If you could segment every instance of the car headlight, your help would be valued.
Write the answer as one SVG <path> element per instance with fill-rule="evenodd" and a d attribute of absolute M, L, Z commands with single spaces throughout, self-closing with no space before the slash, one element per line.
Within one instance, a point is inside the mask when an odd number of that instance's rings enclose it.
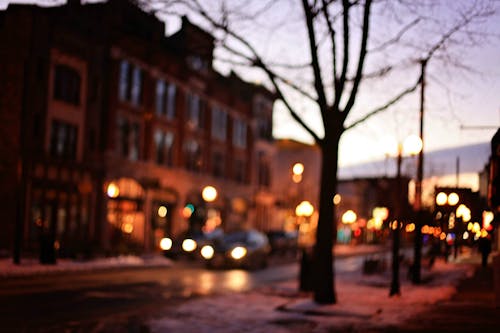
<path fill-rule="evenodd" d="M 208 260 L 212 258 L 214 256 L 214 252 L 215 252 L 213 247 L 209 245 L 206 245 L 202 247 L 200 252 L 203 258 Z"/>
<path fill-rule="evenodd" d="M 182 244 L 182 249 L 186 252 L 192 252 L 196 249 L 197 245 L 196 241 L 195 241 L 192 239 L 185 239 Z"/>
<path fill-rule="evenodd" d="M 247 250 L 246 248 L 241 246 L 238 246 L 232 249 L 230 254 L 233 259 L 237 260 L 241 259 L 247 254 Z"/>
<path fill-rule="evenodd" d="M 162 238 L 159 245 L 162 250 L 166 251 L 171 249 L 172 247 L 172 240 L 170 238 L 166 237 L 164 238 Z"/>

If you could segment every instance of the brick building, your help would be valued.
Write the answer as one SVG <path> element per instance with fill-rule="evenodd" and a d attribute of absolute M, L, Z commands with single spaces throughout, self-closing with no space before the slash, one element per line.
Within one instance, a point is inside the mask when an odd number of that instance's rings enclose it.
<path fill-rule="evenodd" d="M 226 230 L 246 225 L 263 226 L 271 217 L 275 201 L 271 190 L 270 175 L 274 149 L 272 138 L 272 110 L 275 96 L 261 86 L 245 82 L 233 73 L 225 77 L 212 69 L 213 37 L 183 18 L 181 30 L 169 37 L 164 37 L 164 23 L 127 1 L 111 0 L 107 2 L 82 5 L 77 0 L 60 7 L 10 5 L 0 16 L 0 74 L 0 131 L 1 179 L 0 206 L 2 213 L 0 240 L 0 251 L 10 253 L 11 248 L 22 249 L 25 255 L 37 255 L 40 237 L 44 232 L 52 237 L 62 256 L 74 256 L 97 250 L 106 253 L 123 250 L 152 251 L 157 248 L 158 240 L 165 235 L 178 235 L 192 225 L 193 219 L 185 215 L 184 205 L 191 203 L 196 211 L 212 217 L 212 226 L 221 223 Z M 215 202 L 205 203 L 200 194 L 204 186 L 210 184 L 217 188 L 219 194 Z"/>

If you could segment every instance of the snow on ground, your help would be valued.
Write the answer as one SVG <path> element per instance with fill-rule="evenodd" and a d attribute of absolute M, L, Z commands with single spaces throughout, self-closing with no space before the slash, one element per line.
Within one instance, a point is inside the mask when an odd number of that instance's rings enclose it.
<path fill-rule="evenodd" d="M 390 273 L 370 275 L 364 275 L 359 272 L 338 276 L 336 280 L 338 303 L 334 305 L 318 305 L 312 302 L 310 294 L 297 292 L 298 281 L 289 281 L 243 293 L 221 295 L 191 300 L 174 309 L 169 309 L 164 315 L 151 320 L 148 324 L 152 332 L 158 333 L 167 332 L 218 332 L 222 333 L 243 332 L 313 332 L 364 331 L 375 328 L 383 329 L 394 326 L 424 310 L 431 304 L 448 299 L 452 296 L 459 280 L 467 275 L 472 274 L 473 269 L 472 265 L 462 265 L 448 264 L 438 261 L 430 271 L 423 270 L 424 284 L 417 286 L 411 285 L 402 272 L 401 277 L 401 296 L 389 297 Z"/>

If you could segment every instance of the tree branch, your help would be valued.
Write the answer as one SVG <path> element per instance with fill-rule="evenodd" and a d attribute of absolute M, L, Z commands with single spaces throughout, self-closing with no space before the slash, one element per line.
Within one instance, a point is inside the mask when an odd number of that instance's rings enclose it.
<path fill-rule="evenodd" d="M 414 26 L 419 23 L 421 19 L 417 18 L 405 26 L 394 37 L 378 46 L 370 50 L 367 50 L 368 53 L 372 53 L 380 51 L 384 49 L 390 45 L 398 43 L 407 31 L 408 31 Z"/>
<path fill-rule="evenodd" d="M 370 16 L 371 0 L 366 0 L 365 5 L 363 19 L 363 24 L 361 44 L 360 49 L 358 62 L 356 75 L 354 80 L 353 85 L 349 99 L 344 108 L 343 115 L 343 122 L 346 118 L 354 104 L 359 86 L 362 78 L 362 73 L 366 54 L 368 37 L 370 24 Z"/>
<path fill-rule="evenodd" d="M 266 73 L 275 89 L 279 99 L 281 99 L 289 111 L 291 115 L 314 139 L 317 143 L 321 143 L 322 139 L 303 121 L 285 97 L 277 81 L 280 80 L 277 74 L 272 71 L 262 60 L 252 45 L 246 40 L 228 28 L 227 24 L 222 24 L 218 22 L 206 12 L 198 1 L 199 0 L 193 0 L 196 4 L 198 8 L 198 13 L 210 23 L 215 28 L 223 31 L 230 36 L 244 45 L 248 50 L 252 54 L 253 58 L 235 49 L 230 47 L 224 42 L 222 46 L 232 53 L 250 62 L 252 65 L 261 69 Z M 317 102 L 312 96 L 305 94 L 311 99 Z M 301 89 L 297 91 L 305 93 L 305 92 Z M 286 80 L 282 81 L 286 83 Z"/>
<path fill-rule="evenodd" d="M 327 103 L 321 72 L 318 56 L 314 26 L 313 21 L 312 10 L 309 5 L 307 0 L 302 0 L 303 6 L 306 22 L 309 39 L 309 44 L 311 57 L 311 61 L 314 77 L 314 84 L 317 95 L 317 100 L 323 121 L 324 122 L 326 121 Z"/>
<path fill-rule="evenodd" d="M 347 71 L 349 60 L 349 7 L 350 5 L 348 0 L 343 0 L 343 47 L 343 62 L 340 79 L 338 81 L 338 86 L 336 86 L 334 98 L 333 107 L 336 110 L 340 110 L 339 106 L 340 102 L 343 92 L 347 75 Z"/>
<path fill-rule="evenodd" d="M 278 97 L 285 105 L 293 119 L 295 120 L 310 134 L 319 145 L 321 145 L 323 140 L 305 123 L 295 110 L 289 103 L 287 97 L 286 99 L 284 95 L 279 85 L 278 86 L 277 78 L 274 72 L 271 71 L 266 65 L 262 63 L 254 64 L 263 70 L 267 74 L 271 81 L 276 91 Z"/>
<path fill-rule="evenodd" d="M 337 67 L 337 55 L 335 35 L 335 30 L 333 26 L 333 23 L 330 18 L 328 11 L 328 4 L 326 0 L 322 0 L 322 8 L 323 14 L 327 23 L 331 44 L 332 54 L 332 63 L 333 73 L 334 87 L 334 91 L 337 91 L 338 86 Z"/>
<path fill-rule="evenodd" d="M 398 102 L 400 100 L 407 95 L 415 91 L 419 85 L 421 81 L 421 77 L 420 76 L 418 80 L 415 84 L 399 93 L 399 94 L 390 100 L 385 104 L 369 112 L 369 113 L 345 127 L 345 131 L 351 129 L 370 118 L 383 111 L 387 109 L 391 106 Z"/>

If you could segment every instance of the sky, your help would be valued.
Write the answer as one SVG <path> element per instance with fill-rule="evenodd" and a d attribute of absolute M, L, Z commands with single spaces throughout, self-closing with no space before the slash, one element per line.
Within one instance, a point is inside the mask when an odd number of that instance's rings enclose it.
<path fill-rule="evenodd" d="M 448 66 L 439 59 L 432 59 L 428 64 L 425 94 L 426 98 L 424 110 L 424 152 L 490 141 L 500 124 L 500 24 L 500 1 L 494 4 L 496 13 L 479 24 L 471 26 L 470 30 L 483 36 L 477 45 L 466 39 L 454 41 L 445 56 L 451 56 L 460 66 Z M 341 167 L 377 160 L 383 160 L 396 144 L 408 136 L 419 132 L 419 89 L 385 112 L 346 132 L 341 139 L 339 163 Z M 299 44 L 302 26 L 301 17 L 297 16 L 297 20 L 290 20 L 268 35 L 264 31 L 271 26 L 265 22 L 258 28 L 251 26 L 248 34 L 259 50 L 272 59 L 282 58 L 287 60 L 304 57 L 307 53 L 307 47 L 289 47 Z M 360 90 L 356 105 L 346 123 L 354 121 L 398 91 L 398 87 L 415 81 L 419 73 L 419 66 L 410 65 L 406 70 L 383 81 L 368 81 Z M 469 4 L 473 1 L 443 1 L 435 1 L 444 5 L 432 8 L 432 16 L 438 21 L 435 26 L 417 26 L 413 34 L 408 34 L 408 41 L 423 43 L 415 35 L 424 34 L 430 44 L 438 38 L 432 34 L 441 25 L 445 27 L 451 24 L 449 7 Z M 278 138 L 290 138 L 311 143 L 312 139 L 290 116 L 279 101 L 275 106 L 273 134 Z M 303 114 L 305 121 L 321 135 L 322 131 L 318 113 L 308 104 L 292 98 Z M 280 15 L 298 15 L 288 7 L 287 2 L 281 1 L 268 12 L 269 17 L 278 20 Z M 374 19 L 373 26 L 382 27 L 375 30 L 374 46 L 380 36 L 392 36 L 396 28 L 390 24 L 381 25 Z M 397 61 L 399 52 L 408 54 L 408 48 L 368 58 L 366 67 L 375 66 L 382 56 Z M 261 73 L 236 67 L 236 71 L 246 80 L 257 81 L 265 80 Z M 166 16 L 167 35 L 179 29 L 179 18 Z M 217 60 L 213 66 L 224 74 L 230 70 L 227 64 Z M 33 0 L 20 0 L 14 1 L 0 0 L 0 9 L 5 7 L 8 2 L 33 3 Z M 474 126 L 486 126 L 490 128 L 474 129 Z M 241 23 L 242 32 L 249 28 Z M 55 2 L 38 0 L 39 4 Z"/>

